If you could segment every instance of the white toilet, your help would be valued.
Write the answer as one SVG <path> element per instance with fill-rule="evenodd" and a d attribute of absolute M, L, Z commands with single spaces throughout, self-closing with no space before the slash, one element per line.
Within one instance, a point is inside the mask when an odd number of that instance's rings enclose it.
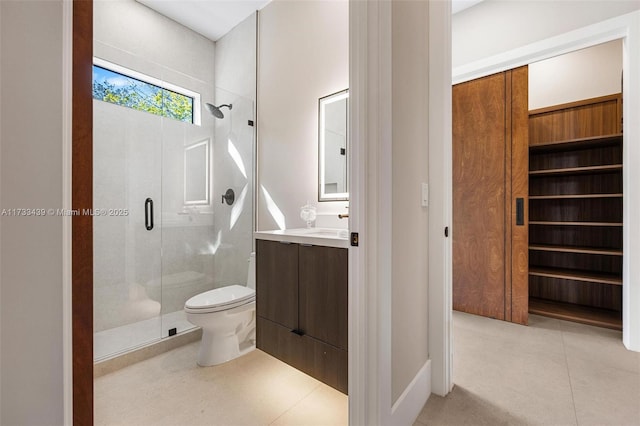
<path fill-rule="evenodd" d="M 187 300 L 184 308 L 187 320 L 191 323 L 202 328 L 203 332 L 197 363 L 201 366 L 210 366 L 223 363 L 245 354 L 255 349 L 255 253 L 251 253 L 249 260 L 249 268 L 247 286 L 233 285 L 215 289 L 194 296 Z"/>

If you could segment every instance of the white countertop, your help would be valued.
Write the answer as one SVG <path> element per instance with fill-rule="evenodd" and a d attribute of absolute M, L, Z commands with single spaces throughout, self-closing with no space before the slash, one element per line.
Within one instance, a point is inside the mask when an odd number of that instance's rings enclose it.
<path fill-rule="evenodd" d="M 254 232 L 254 238 L 263 240 L 276 241 L 283 241 L 295 243 L 341 248 L 349 248 L 348 230 L 344 229 L 326 228 L 296 228 L 294 229 L 263 231 Z"/>

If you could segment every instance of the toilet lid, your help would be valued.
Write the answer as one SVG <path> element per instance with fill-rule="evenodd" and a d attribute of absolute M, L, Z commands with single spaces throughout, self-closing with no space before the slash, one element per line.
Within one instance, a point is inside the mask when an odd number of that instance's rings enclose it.
<path fill-rule="evenodd" d="M 185 307 L 191 309 L 206 309 L 230 305 L 237 305 L 254 300 L 255 298 L 255 290 L 244 286 L 236 285 L 232 285 L 211 290 L 192 297 L 185 302 Z"/>

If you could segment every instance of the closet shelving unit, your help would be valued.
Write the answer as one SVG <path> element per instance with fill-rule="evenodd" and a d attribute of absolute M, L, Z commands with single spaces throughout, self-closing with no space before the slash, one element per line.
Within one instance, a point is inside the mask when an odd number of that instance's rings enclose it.
<path fill-rule="evenodd" d="M 620 94 L 530 112 L 529 195 L 529 312 L 558 318 L 621 330 L 622 288 L 622 147 Z"/>

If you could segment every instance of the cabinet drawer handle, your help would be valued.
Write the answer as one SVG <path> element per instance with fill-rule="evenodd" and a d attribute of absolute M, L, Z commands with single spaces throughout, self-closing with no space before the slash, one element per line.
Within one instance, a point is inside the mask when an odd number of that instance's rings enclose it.
<path fill-rule="evenodd" d="M 284 244 L 292 244 L 292 242 L 286 241 L 278 241 L 279 243 Z"/>
<path fill-rule="evenodd" d="M 307 247 L 312 247 L 315 245 L 311 244 L 300 243 L 300 246 Z"/>

